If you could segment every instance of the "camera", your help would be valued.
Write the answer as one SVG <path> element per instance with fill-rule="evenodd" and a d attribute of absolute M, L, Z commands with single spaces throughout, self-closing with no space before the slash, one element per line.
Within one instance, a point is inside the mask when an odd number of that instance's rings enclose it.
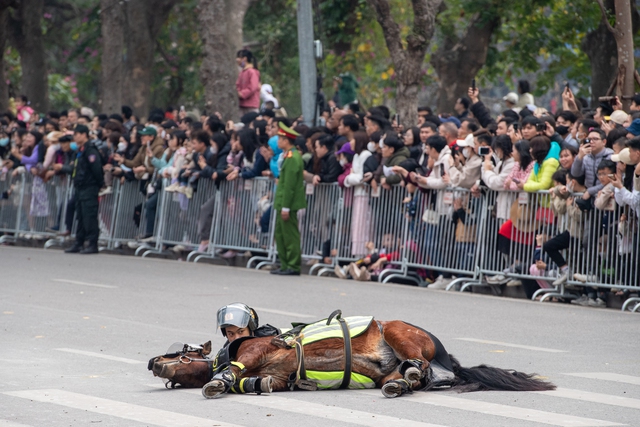
<path fill-rule="evenodd" d="M 478 155 L 480 156 L 484 156 L 489 155 L 491 150 L 490 147 L 485 146 L 481 146 L 478 150 Z"/>
<path fill-rule="evenodd" d="M 536 126 L 536 131 L 540 132 L 544 132 L 546 129 L 546 122 L 541 122 L 543 123 L 537 123 Z"/>

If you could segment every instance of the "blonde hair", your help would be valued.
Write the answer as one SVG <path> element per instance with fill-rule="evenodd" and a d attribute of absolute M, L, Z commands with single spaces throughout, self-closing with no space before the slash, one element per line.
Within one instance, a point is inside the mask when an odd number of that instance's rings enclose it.
<path fill-rule="evenodd" d="M 52 142 L 56 142 L 57 143 L 61 137 L 65 135 L 65 133 L 63 132 L 57 131 L 53 131 L 46 135 L 46 139 Z"/>
<path fill-rule="evenodd" d="M 548 115 L 549 115 L 549 113 L 547 109 L 542 107 L 537 107 L 533 114 L 535 117 L 540 118 L 543 116 Z"/>

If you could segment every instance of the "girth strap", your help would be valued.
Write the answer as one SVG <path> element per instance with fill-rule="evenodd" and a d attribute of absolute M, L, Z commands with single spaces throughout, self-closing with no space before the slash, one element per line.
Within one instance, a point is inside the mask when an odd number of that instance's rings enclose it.
<path fill-rule="evenodd" d="M 348 389 L 351 381 L 352 367 L 352 349 L 350 331 L 347 323 L 341 316 L 341 310 L 335 310 L 329 317 L 327 321 L 328 326 L 334 318 L 338 321 L 342 330 L 344 346 L 344 354 L 345 362 L 342 382 L 339 389 Z"/>

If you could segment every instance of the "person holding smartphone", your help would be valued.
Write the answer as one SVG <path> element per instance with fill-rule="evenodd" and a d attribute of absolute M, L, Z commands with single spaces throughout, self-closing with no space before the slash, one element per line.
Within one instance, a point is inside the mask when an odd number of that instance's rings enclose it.
<path fill-rule="evenodd" d="M 601 161 L 605 159 L 610 159 L 611 155 L 614 153 L 612 149 L 606 147 L 606 136 L 605 132 L 598 128 L 594 128 L 589 131 L 588 136 L 580 147 L 578 154 L 574 160 L 571 170 L 572 175 L 580 177 L 585 175 L 585 183 L 587 190 L 583 196 L 583 200 L 588 200 L 596 196 L 599 191 L 602 190 L 603 186 L 598 177 L 597 168 Z"/>

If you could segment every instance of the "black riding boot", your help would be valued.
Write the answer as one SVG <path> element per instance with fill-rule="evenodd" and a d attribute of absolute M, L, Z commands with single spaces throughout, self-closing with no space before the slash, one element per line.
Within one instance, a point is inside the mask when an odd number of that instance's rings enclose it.
<path fill-rule="evenodd" d="M 271 375 L 266 377 L 253 377 L 243 378 L 238 381 L 237 385 L 232 386 L 231 391 L 235 393 L 256 393 L 259 395 L 263 393 L 272 393 L 272 379 Z"/>

